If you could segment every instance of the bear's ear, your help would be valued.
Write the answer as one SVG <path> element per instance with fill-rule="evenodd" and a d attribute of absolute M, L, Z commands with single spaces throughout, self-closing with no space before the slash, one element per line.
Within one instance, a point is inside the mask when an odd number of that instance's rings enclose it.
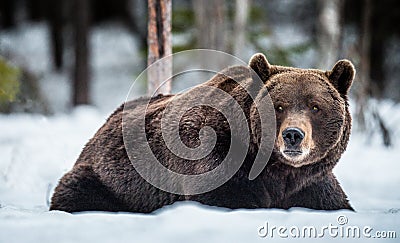
<path fill-rule="evenodd" d="M 352 84 L 355 74 L 355 69 L 352 63 L 348 60 L 344 59 L 345 60 L 341 60 L 336 63 L 331 71 L 327 71 L 327 76 L 330 81 L 333 85 L 339 92 L 342 95 L 347 95 L 348 92 Z"/>
<path fill-rule="evenodd" d="M 267 60 L 267 59 L 264 54 L 260 53 L 257 53 L 252 56 L 249 62 L 249 66 L 256 72 L 262 81 L 263 82 L 265 83 L 268 79 L 270 75 L 271 71 L 271 66 Z"/>

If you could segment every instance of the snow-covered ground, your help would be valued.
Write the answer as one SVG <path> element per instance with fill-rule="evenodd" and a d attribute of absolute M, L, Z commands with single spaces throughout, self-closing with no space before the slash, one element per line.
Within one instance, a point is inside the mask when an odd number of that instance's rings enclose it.
<path fill-rule="evenodd" d="M 192 241 L 201 242 L 205 241 L 248 242 L 267 240 L 258 236 L 258 229 L 267 222 L 271 226 L 299 227 L 308 226 L 322 227 L 331 223 L 337 226 L 337 219 L 341 214 L 348 218 L 348 225 L 361 227 L 370 226 L 375 230 L 395 230 L 399 235 L 400 192 L 397 188 L 400 184 L 398 152 L 400 148 L 398 139 L 392 149 L 384 149 L 378 141 L 367 143 L 363 135 L 355 133 L 352 137 L 347 151 L 338 165 L 335 172 L 357 213 L 345 211 L 339 212 L 318 212 L 302 209 L 296 209 L 288 211 L 276 210 L 243 210 L 229 211 L 203 206 L 193 203 L 183 203 L 162 209 L 153 215 L 97 213 L 88 213 L 72 215 L 61 212 L 48 212 L 48 200 L 57 181 L 65 172 L 71 169 L 83 146 L 105 120 L 106 115 L 91 107 L 80 107 L 67 114 L 61 114 L 50 117 L 38 115 L 17 114 L 0 117 L 1 130 L 0 139 L 0 242 L 87 242 L 94 239 L 98 242 L 113 242 L 117 240 L 124 242 L 161 242 Z M 400 115 L 400 107 L 396 106 L 393 112 Z M 325 239 L 332 239 L 328 234 Z M 280 239 L 276 234 L 274 239 Z"/>
<path fill-rule="evenodd" d="M 320 234 L 324 226 L 339 227 L 338 237 L 330 237 L 338 231 L 323 231 L 325 235 L 324 240 L 342 240 L 361 241 L 352 237 L 348 238 L 340 230 L 346 230 L 350 226 L 358 227 L 377 242 L 399 242 L 400 210 L 400 155 L 400 129 L 394 129 L 400 121 L 400 106 L 385 102 L 375 104 L 393 131 L 394 145 L 390 148 L 383 147 L 377 134 L 364 134 L 359 131 L 353 133 L 347 151 L 334 171 L 357 212 L 342 211 L 334 212 L 325 212 L 302 209 L 293 209 L 288 211 L 272 209 L 227 211 L 223 209 L 208 207 L 191 202 L 182 202 L 162 209 L 151 215 L 120 213 L 84 213 L 71 215 L 63 212 L 48 212 L 48 200 L 59 178 L 66 172 L 71 169 L 83 146 L 103 123 L 111 111 L 124 100 L 136 72 L 135 64 L 139 65 L 133 38 L 124 32 L 123 27 L 113 26 L 104 26 L 93 30 L 92 40 L 94 44 L 93 56 L 94 90 L 92 97 L 97 107 L 79 107 L 68 111 L 68 76 L 65 72 L 56 73 L 51 70 L 47 54 L 46 31 L 43 25 L 24 26 L 17 32 L 0 34 L 1 47 L 13 49 L 19 45 L 19 56 L 30 69 L 39 72 L 45 93 L 57 112 L 52 116 L 24 114 L 0 115 L 0 242 L 181 242 L 255 242 L 282 240 L 275 228 L 286 227 L 287 231 L 281 233 L 291 239 L 290 233 L 296 233 L 296 226 L 300 231 L 306 226 L 314 226 Z M 379 231 L 396 231 L 397 238 L 393 239 L 372 238 Z M 313 239 L 299 237 L 301 242 L 309 242 Z"/>

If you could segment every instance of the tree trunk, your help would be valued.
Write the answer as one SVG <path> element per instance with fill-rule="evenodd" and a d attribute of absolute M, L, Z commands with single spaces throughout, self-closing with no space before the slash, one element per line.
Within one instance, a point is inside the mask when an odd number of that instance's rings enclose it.
<path fill-rule="evenodd" d="M 368 103 L 368 99 L 370 98 L 374 88 L 371 81 L 371 61 L 372 27 L 372 13 L 373 9 L 372 0 L 365 0 L 365 2 L 362 17 L 360 42 L 361 42 L 360 58 L 359 75 L 360 79 L 358 82 L 356 93 L 356 119 L 361 130 L 364 131 L 366 130 L 372 133 L 379 130 L 382 138 L 383 144 L 387 147 L 391 146 L 392 142 L 391 133 L 384 120 L 376 107 Z M 367 113 L 371 121 L 367 123 Z M 377 125 L 374 128 L 373 124 Z"/>
<path fill-rule="evenodd" d="M 62 69 L 63 63 L 63 45 L 64 47 L 63 38 L 63 29 L 64 25 L 63 20 L 63 14 L 64 0 L 55 1 L 53 0 L 48 1 L 49 7 L 45 10 L 47 10 L 47 15 L 49 19 L 50 29 L 51 40 L 52 52 L 54 67 L 58 70 Z"/>
<path fill-rule="evenodd" d="M 317 29 L 318 29 L 317 36 L 317 40 L 319 48 L 319 54 L 318 67 L 322 69 L 328 69 L 332 67 L 335 63 L 339 57 L 341 33 L 342 26 L 341 25 L 341 17 L 343 1 L 341 0 L 318 0 L 319 8 L 319 19 Z"/>
<path fill-rule="evenodd" d="M 194 7 L 193 5 L 196 20 L 197 38 L 198 43 L 197 44 L 198 48 L 202 48 L 213 49 L 221 51 L 227 51 L 226 38 L 226 20 L 225 22 L 226 11 L 225 0 L 193 0 Z"/>
<path fill-rule="evenodd" d="M 89 2 L 91 0 L 75 0 L 74 16 L 75 14 L 74 22 L 75 54 L 75 60 L 73 88 L 73 105 L 88 104 L 90 103 L 89 94 L 89 83 L 90 79 L 89 64 L 89 58 L 88 35 L 90 26 L 89 24 L 90 18 L 89 13 L 90 9 Z"/>
<path fill-rule="evenodd" d="M 243 54 L 246 40 L 245 41 L 246 35 L 246 26 L 248 17 L 249 1 L 250 0 L 236 0 L 235 9 L 234 33 L 234 35 L 235 39 L 233 43 L 234 47 L 234 55 L 240 58 Z"/>
<path fill-rule="evenodd" d="M 359 78 L 355 95 L 356 101 L 356 117 L 358 124 L 362 130 L 366 129 L 365 115 L 367 111 L 367 99 L 369 96 L 368 88 L 370 83 L 370 63 L 371 29 L 371 13 L 372 11 L 371 0 L 365 0 L 362 16 L 360 43 L 360 53 Z"/>
<path fill-rule="evenodd" d="M 160 93 L 167 94 L 171 92 L 171 81 L 169 80 L 172 76 L 172 57 L 165 58 L 164 57 L 170 56 L 172 53 L 171 19 L 171 0 L 148 0 L 148 15 L 149 13 L 148 22 L 148 66 L 153 65 L 157 65 L 150 69 L 147 74 L 148 82 L 148 95 L 153 95 L 153 93 Z M 161 62 L 156 62 L 162 58 L 165 59 Z M 168 81 L 167 82 L 163 84 L 164 81 Z"/>

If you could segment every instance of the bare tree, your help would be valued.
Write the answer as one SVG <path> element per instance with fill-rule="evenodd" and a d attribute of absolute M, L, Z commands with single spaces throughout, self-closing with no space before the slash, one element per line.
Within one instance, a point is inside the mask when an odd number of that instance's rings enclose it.
<path fill-rule="evenodd" d="M 235 39 L 233 43 L 234 47 L 234 54 L 235 56 L 239 56 L 243 54 L 245 42 L 246 34 L 246 26 L 248 17 L 249 5 L 249 0 L 236 0 L 235 6 L 235 10 L 234 31 L 234 35 Z"/>
<path fill-rule="evenodd" d="M 197 39 L 198 42 L 197 45 L 200 48 L 217 49 L 215 50 L 225 51 L 227 50 L 226 39 L 226 28 L 225 24 L 226 12 L 225 0 L 194 0 L 193 2 L 196 21 Z"/>
<path fill-rule="evenodd" d="M 371 42 L 372 38 L 371 34 L 372 30 L 372 13 L 373 9 L 372 0 L 365 0 L 363 7 L 361 27 L 360 46 L 360 54 L 359 77 L 357 88 L 355 92 L 356 104 L 356 117 L 359 127 L 363 130 L 376 131 L 380 131 L 384 145 L 388 147 L 392 144 L 390 132 L 384 120 L 377 109 L 367 101 L 372 94 L 371 73 Z M 367 125 L 366 118 L 368 116 L 372 121 Z"/>
<path fill-rule="evenodd" d="M 157 66 L 148 70 L 148 94 L 152 96 L 153 92 L 166 94 L 171 92 L 171 81 L 166 80 L 171 79 L 172 73 L 172 57 L 167 58 L 161 63 L 157 62 L 159 59 L 170 56 L 172 53 L 171 19 L 171 0 L 148 0 L 148 66 L 155 65 Z M 160 87 L 160 85 L 165 81 L 167 81 L 165 84 Z"/>
<path fill-rule="evenodd" d="M 317 41 L 318 43 L 320 56 L 318 62 L 319 68 L 326 69 L 330 67 L 336 62 L 339 55 L 341 34 L 342 30 L 341 21 L 341 17 L 343 2 L 342 0 L 318 0 L 319 12 L 319 16 L 317 30 Z"/>
<path fill-rule="evenodd" d="M 74 24 L 75 54 L 75 60 L 73 90 L 73 105 L 88 104 L 90 103 L 89 94 L 89 82 L 90 78 L 89 65 L 89 59 L 88 34 L 90 26 L 89 27 L 90 16 L 89 18 L 90 5 L 89 0 L 74 0 L 75 4 L 74 13 L 75 17 L 74 20 Z"/>
<path fill-rule="evenodd" d="M 63 29 L 64 25 L 63 20 L 63 9 L 65 5 L 65 0 L 61 0 L 57 1 L 50 0 L 48 3 L 48 8 L 46 9 L 49 21 L 51 41 L 52 52 L 54 65 L 57 70 L 61 69 L 63 65 L 63 54 L 64 48 L 63 50 L 64 45 L 63 40 Z"/>
<path fill-rule="evenodd" d="M 366 0 L 363 7 L 363 13 L 361 22 L 360 49 L 360 54 L 359 77 L 360 77 L 355 95 L 356 97 L 356 108 L 357 112 L 356 113 L 357 121 L 359 125 L 362 129 L 366 129 L 365 119 L 365 115 L 367 108 L 367 101 L 369 94 L 368 89 L 370 82 L 370 59 L 371 31 L 371 13 L 372 11 L 371 0 Z"/>

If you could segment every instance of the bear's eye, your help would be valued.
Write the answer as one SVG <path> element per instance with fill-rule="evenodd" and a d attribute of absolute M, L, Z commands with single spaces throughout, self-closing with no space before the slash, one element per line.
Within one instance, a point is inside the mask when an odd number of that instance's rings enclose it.
<path fill-rule="evenodd" d="M 281 113 L 284 111 L 283 107 L 280 105 L 276 107 L 276 110 Z"/>
<path fill-rule="evenodd" d="M 316 113 L 317 112 L 320 110 L 318 106 L 314 105 L 312 108 L 312 112 Z"/>

